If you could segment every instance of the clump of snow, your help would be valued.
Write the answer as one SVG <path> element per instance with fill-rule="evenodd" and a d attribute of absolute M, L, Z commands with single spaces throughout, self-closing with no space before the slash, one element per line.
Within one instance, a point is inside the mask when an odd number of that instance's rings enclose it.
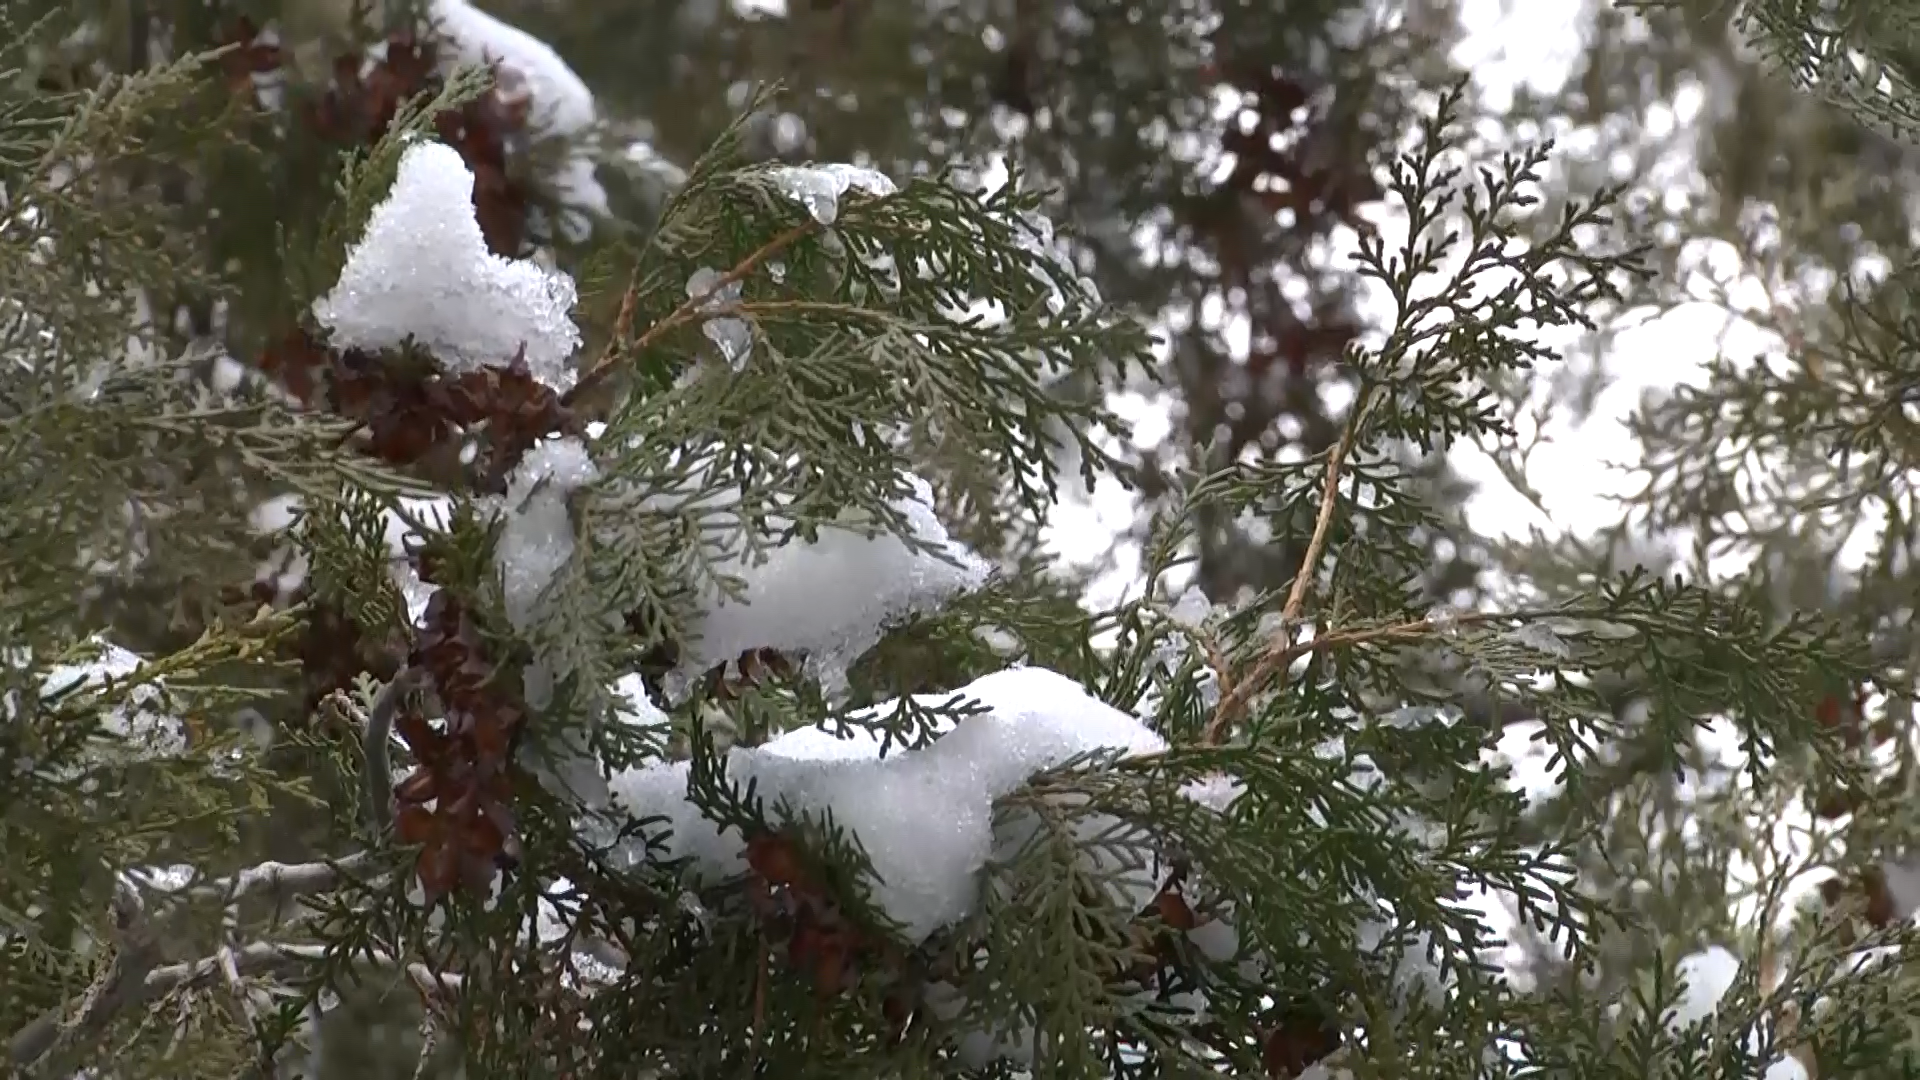
<path fill-rule="evenodd" d="M 1896 858 L 1883 860 L 1880 864 L 1887 892 L 1893 903 L 1895 919 L 1905 920 L 1911 918 L 1920 907 L 1920 857 L 1910 852 Z"/>
<path fill-rule="evenodd" d="M 573 524 L 567 501 L 568 494 L 597 478 L 598 471 L 578 437 L 544 441 L 528 450 L 511 475 L 504 502 L 505 522 L 495 550 L 495 562 L 501 578 L 507 616 L 514 627 L 524 630 L 532 624 L 536 605 L 555 575 L 572 557 L 575 548 Z"/>
<path fill-rule="evenodd" d="M 1238 957 L 1240 949 L 1240 939 L 1236 928 L 1228 918 L 1220 917 L 1197 925 L 1186 932 L 1189 940 L 1208 960 L 1222 964 L 1230 962 Z"/>
<path fill-rule="evenodd" d="M 184 729 L 179 719 L 153 709 L 163 694 L 159 686 L 147 682 L 132 689 L 126 702 L 111 709 L 102 717 L 105 730 L 139 756 L 155 757 L 179 755 L 186 749 Z M 126 649 L 94 638 L 97 654 L 89 661 L 56 667 L 43 680 L 41 694 L 44 699 L 105 687 L 110 680 L 123 680 L 133 675 L 143 662 L 139 656 Z"/>
<path fill-rule="evenodd" d="M 1212 604 L 1201 590 L 1196 586 L 1188 586 L 1169 610 L 1169 616 L 1177 624 L 1188 630 L 1200 630 L 1213 612 Z"/>
<path fill-rule="evenodd" d="M 699 675 L 750 650 L 766 648 L 804 656 L 805 670 L 831 694 L 844 688 L 847 665 L 879 641 L 887 625 L 936 609 L 957 594 L 979 588 L 988 578 L 990 566 L 948 535 L 932 508 L 932 487 L 919 477 L 907 477 L 913 494 L 893 503 L 910 528 L 915 547 L 892 534 L 865 535 L 852 528 L 821 528 L 814 543 L 790 542 L 773 550 L 759 563 L 738 555 L 719 560 L 716 570 L 743 585 L 737 596 L 727 596 L 714 587 L 687 626 L 692 642 L 667 682 L 670 698 L 682 700 Z M 860 524 L 851 514 L 845 524 Z"/>
<path fill-rule="evenodd" d="M 1736 980 L 1741 965 L 1738 957 L 1724 947 L 1716 945 L 1682 958 L 1676 966 L 1676 974 L 1684 985 L 1680 999 L 1666 1014 L 1666 1024 L 1676 1030 L 1699 1023 L 1710 1017 Z"/>
<path fill-rule="evenodd" d="M 606 193 L 595 176 L 592 159 L 583 141 L 597 123 L 597 110 L 591 90 L 548 43 L 477 8 L 465 0 L 433 0 L 429 15 L 448 45 L 441 57 L 443 67 L 478 65 L 493 67 L 498 94 L 527 106 L 527 128 L 538 137 L 564 138 L 571 142 L 568 155 L 546 182 L 564 205 L 602 217 L 610 213 Z M 568 229 L 575 239 L 584 239 L 587 223 L 581 220 Z"/>
<path fill-rule="evenodd" d="M 961 1064 L 968 1069 L 984 1070 L 1000 1059 L 1009 1061 L 1019 1068 L 1030 1068 L 1034 1059 L 1034 1032 L 1031 1025 L 1021 1022 L 1015 1031 L 1003 1034 L 984 1031 L 967 1031 L 962 1033 L 956 1043 L 956 1050 Z M 934 1016 L 944 1023 L 951 1024 L 960 1018 L 968 1006 L 968 999 L 959 989 L 947 982 L 929 981 L 922 990 L 922 999 Z"/>
<path fill-rule="evenodd" d="M 187 888 L 200 876 L 198 869 L 188 863 L 156 866 L 136 867 L 126 871 L 125 876 L 136 885 L 158 892 L 174 893 Z"/>
<path fill-rule="evenodd" d="M 1246 790 L 1243 782 L 1227 774 L 1217 773 L 1191 781 L 1180 789 L 1180 794 L 1191 801 L 1219 813 L 1225 813 Z"/>
<path fill-rule="evenodd" d="M 685 170 L 660 154 L 650 142 L 644 139 L 637 139 L 628 145 L 623 156 L 625 161 L 641 174 L 652 178 L 662 185 L 671 188 L 677 188 L 688 180 Z"/>
<path fill-rule="evenodd" d="M 619 719 L 623 723 L 642 728 L 658 728 L 668 725 L 668 719 L 650 695 L 640 675 L 630 674 L 623 677 L 617 682 L 615 690 L 619 700 Z"/>
<path fill-rule="evenodd" d="M 1806 1068 L 1796 1058 L 1789 1056 L 1784 1056 L 1769 1065 L 1763 1076 L 1763 1080 L 1808 1080 L 1809 1074 Z"/>
<path fill-rule="evenodd" d="M 1088 753 L 1106 749 L 1134 755 L 1163 751 L 1166 743 L 1143 724 L 1096 699 L 1067 677 L 1042 668 L 1012 668 L 982 678 L 948 696 L 924 695 L 914 700 L 932 709 L 958 698 L 985 708 L 960 718 L 925 748 L 882 754 L 880 738 L 869 734 L 842 740 L 819 728 L 802 728 L 754 748 L 734 748 L 725 758 L 726 775 L 738 787 L 753 782 L 770 815 L 831 817 L 867 852 L 875 872 L 871 899 L 915 942 L 969 914 L 977 901 L 981 871 L 1009 836 L 996 835 L 992 804 L 1016 790 L 1036 773 Z M 745 871 L 743 837 L 716 828 L 687 797 L 688 762 L 675 762 L 625 770 L 611 780 L 615 801 L 630 817 L 665 819 L 645 829 L 674 859 L 689 858 L 698 878 L 718 881 Z M 642 853 L 630 845 L 623 856 L 636 862 Z M 892 703 L 874 707 L 876 716 L 892 712 Z"/>
<path fill-rule="evenodd" d="M 421 142 L 405 150 L 391 194 L 373 210 L 364 237 L 351 251 L 338 283 L 314 305 L 314 315 L 338 347 L 383 350 L 413 339 L 451 373 L 507 366 L 521 353 L 535 379 L 564 391 L 575 379 L 569 363 L 582 338 L 570 315 L 577 296 L 572 278 L 529 261 L 504 259 L 488 251 L 472 202 L 474 177 L 456 151 L 438 142 Z"/>
<path fill-rule="evenodd" d="M 1359 929 L 1359 945 L 1364 954 L 1383 958 L 1391 967 L 1390 975 L 1395 992 L 1405 997 L 1421 999 L 1436 1007 L 1444 1003 L 1446 990 L 1452 981 L 1451 972 L 1443 968 L 1434 958 L 1432 938 L 1424 931 L 1414 930 L 1404 945 L 1389 950 L 1387 941 L 1394 924 L 1384 918 L 1364 920 Z"/>
<path fill-rule="evenodd" d="M 453 504 L 449 496 L 400 497 L 397 508 L 382 511 L 383 530 L 387 549 L 387 564 L 390 578 L 406 606 L 409 622 L 417 626 L 436 587 L 423 581 L 411 558 L 411 548 L 426 538 L 422 530 L 443 534 L 450 526 Z M 306 512 L 304 500 L 294 493 L 272 496 L 256 506 L 249 516 L 250 527 L 257 535 L 271 536 L 286 532 Z M 304 579 L 307 569 L 305 557 L 291 547 L 283 547 L 261 566 L 260 580 L 267 580 L 278 574 L 277 586 L 283 594 L 291 593 Z"/>
<path fill-rule="evenodd" d="M 750 356 L 753 342 L 750 324 L 743 317 L 721 314 L 705 320 L 702 328 L 704 334 L 715 346 L 734 371 L 743 370 Z M 740 302 L 742 287 L 738 280 L 722 283 L 724 275 L 710 267 L 702 266 L 691 275 L 684 289 L 689 300 L 700 301 L 700 310 L 705 311 L 722 309 Z"/>
<path fill-rule="evenodd" d="M 780 193 L 800 203 L 819 225 L 831 225 L 837 220 L 840 199 L 853 189 L 878 198 L 892 195 L 898 190 L 891 179 L 875 170 L 844 164 L 821 164 L 804 166 L 778 166 L 768 170 L 767 175 Z"/>
<path fill-rule="evenodd" d="M 596 122 L 596 108 L 591 90 L 548 43 L 473 6 L 468 0 L 433 0 L 429 15 L 451 49 L 443 58 L 458 65 L 494 65 L 525 82 L 530 99 L 528 123 L 539 131 L 572 135 L 588 129 Z"/>

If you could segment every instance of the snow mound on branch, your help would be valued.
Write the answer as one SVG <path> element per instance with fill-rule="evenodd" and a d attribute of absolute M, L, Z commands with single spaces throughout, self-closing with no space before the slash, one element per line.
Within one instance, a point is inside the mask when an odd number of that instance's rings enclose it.
<path fill-rule="evenodd" d="M 449 46 L 442 56 L 443 67 L 474 65 L 494 67 L 498 91 L 507 97 L 526 100 L 528 128 L 538 137 L 553 137 L 576 141 L 588 135 L 598 119 L 593 95 L 584 82 L 548 43 L 477 8 L 465 0 L 434 0 L 429 15 Z M 606 193 L 594 175 L 593 163 L 584 146 L 574 145 L 556 172 L 546 181 L 564 204 L 602 217 L 610 213 Z M 573 239 L 586 238 L 578 229 Z"/>
<path fill-rule="evenodd" d="M 488 250 L 472 204 L 474 177 L 455 150 L 437 142 L 420 142 L 404 151 L 390 196 L 373 210 L 363 238 L 351 251 L 338 283 L 313 305 L 316 319 L 331 333 L 334 346 L 375 351 L 395 347 L 411 339 L 430 352 L 445 370 L 456 373 L 509 365 L 524 347 L 524 359 L 534 378 L 560 391 L 570 387 L 575 377 L 568 363 L 582 339 L 569 314 L 577 299 L 572 278 L 529 261 L 500 258 Z"/>
<path fill-rule="evenodd" d="M 882 738 L 867 731 L 843 740 L 818 727 L 799 728 L 756 748 L 734 748 L 724 758 L 728 778 L 742 790 L 751 780 L 770 817 L 827 815 L 866 851 L 875 872 L 871 900 L 915 942 L 969 914 L 977 901 L 982 868 L 1032 825 L 1016 820 L 995 831 L 992 804 L 1020 788 L 1033 774 L 1102 749 L 1136 756 L 1164 751 L 1166 743 L 1138 720 L 1090 696 L 1077 682 L 1042 668 L 1011 668 L 982 678 L 949 695 L 921 695 L 913 700 L 931 709 L 969 700 L 985 708 L 948 724 L 933 742 L 921 749 L 881 753 Z M 743 837 L 715 827 L 688 798 L 689 763 L 677 762 L 624 770 L 611 780 L 616 805 L 635 819 L 661 818 L 644 829 L 671 859 L 690 859 L 697 877 L 717 881 L 746 872 Z M 1161 871 L 1133 868 L 1134 881 L 1119 881 L 1116 901 L 1142 903 L 1140 889 L 1158 890 Z M 630 864 L 644 858 L 644 848 L 635 840 L 620 852 Z M 1086 856 L 1104 865 L 1114 857 L 1103 852 Z M 893 704 L 875 705 L 872 715 L 887 715 Z"/>
<path fill-rule="evenodd" d="M 880 640 L 886 627 L 914 615 L 929 613 L 957 595 L 983 586 L 991 569 L 986 562 L 949 536 L 933 510 L 931 485 L 916 476 L 906 477 L 913 494 L 892 504 L 907 522 L 914 546 L 893 534 L 864 535 L 852 528 L 821 528 L 814 543 L 790 542 L 773 550 L 757 563 L 742 552 L 719 560 L 714 570 L 744 586 L 735 597 L 710 588 L 702 609 L 686 626 L 693 642 L 667 681 L 669 699 L 683 700 L 699 675 L 750 650 L 767 649 L 805 656 L 805 670 L 831 694 L 845 687 L 846 667 Z"/>
<path fill-rule="evenodd" d="M 1682 958 L 1676 965 L 1676 975 L 1685 984 L 1680 999 L 1666 1015 L 1668 1027 L 1676 1030 L 1702 1022 L 1712 1015 L 1737 978 L 1741 964 L 1739 958 L 1725 947 L 1716 945 Z"/>
<path fill-rule="evenodd" d="M 468 0 L 433 0 L 429 17 L 451 48 L 443 58 L 457 65 L 496 65 L 505 74 L 523 82 L 530 98 L 529 124 L 543 133 L 570 135 L 589 129 L 596 121 L 596 107 L 591 90 L 550 45 L 535 36 L 473 6 Z"/>

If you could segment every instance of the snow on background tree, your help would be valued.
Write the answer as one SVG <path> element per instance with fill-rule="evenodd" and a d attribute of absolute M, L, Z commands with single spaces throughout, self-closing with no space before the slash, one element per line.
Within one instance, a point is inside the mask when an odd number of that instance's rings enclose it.
<path fill-rule="evenodd" d="M 12 641 L 0 827 L 0 1012 L 14 1065 L 58 1073 L 344 1072 L 404 1014 L 406 1066 L 494 1075 L 1264 1072 L 1271 1075 L 1845 1075 L 1898 1066 L 1911 1002 L 1892 928 L 1805 916 L 1785 940 L 1762 936 L 1798 875 L 1736 829 L 1676 841 L 1748 857 L 1765 889 L 1686 950 L 1646 955 L 1629 994 L 1604 978 L 1508 983 L 1475 896 L 1502 898 L 1584 968 L 1620 906 L 1578 864 L 1596 828 L 1659 817 L 1603 791 L 1615 775 L 1684 767 L 1701 721 L 1742 744 L 1737 779 L 1695 767 L 1695 805 L 1762 803 L 1845 782 L 1835 690 L 1869 686 L 1868 651 L 1779 599 L 1647 578 L 1520 577 L 1503 607 L 1434 605 L 1433 540 L 1454 526 L 1418 459 L 1462 437 L 1507 438 L 1501 399 L 1554 359 L 1533 335 L 1609 317 L 1643 285 L 1603 209 L 1536 184 L 1548 159 L 1527 149 L 1470 171 L 1458 97 L 1412 94 L 1402 151 L 1369 181 L 1402 215 L 1362 232 L 1357 271 L 1392 299 L 1392 318 L 1344 349 L 1350 399 L 1319 456 L 1238 451 L 1159 478 L 1137 600 L 1084 613 L 1073 580 L 1044 575 L 1035 542 L 1073 469 L 1110 474 L 1120 426 L 1096 388 L 1138 386 L 1150 353 L 1132 319 L 1104 306 L 1024 185 L 840 166 L 753 167 L 738 155 L 769 99 L 683 175 L 648 165 L 673 191 L 652 222 L 618 185 L 594 98 L 546 45 L 452 0 L 376 13 L 169 8 L 42 23 L 21 3 L 6 148 L 9 520 L 1 602 Z M 1535 813 L 1487 755 L 1484 703 L 1524 709 L 1565 762 L 1559 820 Z M 1228 610 L 1187 586 L 1218 522 L 1271 541 L 1289 570 Z M 1646 842 L 1613 864 L 1628 894 L 1673 883 Z M 1862 845 L 1794 857 L 1873 861 Z"/>

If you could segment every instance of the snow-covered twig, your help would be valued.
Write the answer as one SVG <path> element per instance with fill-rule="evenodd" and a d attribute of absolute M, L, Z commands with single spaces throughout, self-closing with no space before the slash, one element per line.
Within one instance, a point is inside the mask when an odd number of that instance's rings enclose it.
<path fill-rule="evenodd" d="M 251 1030 L 257 1025 L 257 1013 L 238 966 L 236 948 L 223 944 L 214 957 L 223 980 L 233 999 L 237 1018 Z"/>
<path fill-rule="evenodd" d="M 337 886 L 344 877 L 372 863 L 372 854 L 363 852 L 337 860 L 293 864 L 269 861 L 177 891 L 161 911 L 148 913 L 133 879 L 125 876 L 116 884 L 113 908 L 118 953 L 106 973 L 73 1005 L 52 1010 L 22 1027 L 8 1041 L 8 1059 L 16 1068 L 31 1065 L 75 1040 L 105 1027 L 118 1012 L 169 989 L 184 977 L 180 969 L 193 966 L 156 967 L 161 957 L 159 945 L 176 916 L 194 904 L 212 902 L 230 910 L 246 897 L 264 896 L 278 906 L 297 896 L 327 891 Z M 227 947 L 197 964 L 209 972 L 220 971 L 233 983 L 257 960 L 259 946 Z"/>
<path fill-rule="evenodd" d="M 178 902 L 200 902 L 215 901 L 229 907 L 250 896 L 265 895 L 279 905 L 297 896 L 327 891 L 337 886 L 343 877 L 369 866 L 373 860 L 372 852 L 359 852 L 337 860 L 294 863 L 267 861 L 242 870 L 235 874 L 190 887 L 178 895 Z"/>
<path fill-rule="evenodd" d="M 435 972 L 425 964 L 413 962 L 403 964 L 391 954 L 375 951 L 334 954 L 325 945 L 264 942 L 252 942 L 235 949 L 224 949 L 214 955 L 197 960 L 155 968 L 146 977 L 145 984 L 149 995 L 164 994 L 184 984 L 203 981 L 222 971 L 230 961 L 237 975 L 274 975 L 324 962 L 336 955 L 345 955 L 354 964 L 376 968 L 401 970 L 425 992 L 455 993 L 463 983 L 460 975 Z"/>

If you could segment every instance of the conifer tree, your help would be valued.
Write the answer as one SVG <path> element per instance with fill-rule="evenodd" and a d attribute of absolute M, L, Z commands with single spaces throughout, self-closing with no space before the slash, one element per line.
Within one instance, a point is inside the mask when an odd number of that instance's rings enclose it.
<path fill-rule="evenodd" d="M 83 10 L 11 0 L 1 177 L 5 341 L 0 612 L 9 640 L 0 776 L 0 1019 L 10 1067 L 29 1075 L 335 1075 L 353 1055 L 360 1008 L 403 1009 L 418 1070 L 481 1076 L 933 1075 L 1662 1076 L 1901 1075 L 1913 995 L 1894 962 L 1859 963 L 1906 932 L 1813 913 L 1743 966 L 1723 950 L 1651 957 L 1627 991 L 1584 977 L 1529 994 L 1503 976 L 1473 894 L 1497 894 L 1584 971 L 1621 906 L 1574 871 L 1589 829 L 1639 812 L 1615 772 L 1686 768 L 1704 722 L 1738 735 L 1746 767 L 1719 790 L 1764 800 L 1862 780 L 1819 705 L 1841 688 L 1895 685 L 1864 634 L 1765 596 L 1656 574 L 1536 576 L 1500 607 L 1436 607 L 1423 572 L 1441 514 L 1408 458 L 1510 433 L 1494 395 L 1554 363 L 1534 330 L 1592 325 L 1646 276 L 1605 190 L 1536 212 L 1546 147 L 1474 160 L 1457 91 L 1438 96 L 1380 182 L 1405 224 L 1367 233 L 1357 267 L 1394 299 L 1394 323 L 1342 358 L 1357 393 L 1323 454 L 1223 462 L 1181 480 L 1150 535 L 1143 595 L 1090 613 L 1035 543 L 1072 462 L 1089 475 L 1113 469 L 1101 396 L 1049 393 L 1063 379 L 1112 386 L 1146 372 L 1147 335 L 1081 278 L 1018 172 L 995 188 L 958 169 L 910 179 L 847 165 L 754 165 L 732 127 L 643 216 L 617 181 L 612 121 L 549 47 L 460 0 L 350 11 L 129 4 Z M 1226 609 L 1188 586 L 1201 521 L 1253 520 L 1299 559 L 1283 582 Z M 1525 707 L 1565 766 L 1558 821 L 1531 812 L 1458 704 L 1464 692 Z M 1762 865 L 1753 919 L 1768 926 L 1789 873 Z M 1655 860 L 1625 881 L 1662 882 Z"/>

